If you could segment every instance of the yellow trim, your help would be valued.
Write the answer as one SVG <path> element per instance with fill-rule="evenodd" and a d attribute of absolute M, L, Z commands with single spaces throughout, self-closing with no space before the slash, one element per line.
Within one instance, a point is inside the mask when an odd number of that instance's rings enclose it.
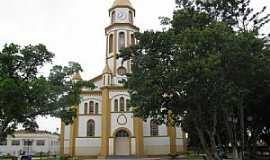
<path fill-rule="evenodd" d="M 176 149 L 176 129 L 173 127 L 168 127 L 168 133 L 170 140 L 170 153 L 172 154 L 176 154 L 177 150 Z"/>
<path fill-rule="evenodd" d="M 101 96 L 102 94 L 102 92 L 100 91 L 83 91 L 82 90 L 81 95 L 86 96 Z"/>
<path fill-rule="evenodd" d="M 69 151 L 71 156 L 75 156 L 76 154 L 76 139 L 78 132 L 77 134 L 78 130 L 78 116 L 77 116 L 74 118 L 74 121 L 72 125 L 71 123 L 71 132 L 70 145 L 70 149 Z M 76 111 L 76 114 L 78 115 L 79 113 L 79 106 L 77 106 L 75 107 Z"/>
<path fill-rule="evenodd" d="M 95 136 L 93 137 L 76 137 L 79 138 L 101 138 L 103 137 Z"/>
<path fill-rule="evenodd" d="M 61 123 L 60 136 L 60 153 L 63 157 L 64 153 L 64 136 L 65 132 L 64 134 L 65 129 L 65 125 L 63 121 L 61 119 Z"/>
<path fill-rule="evenodd" d="M 110 89 L 110 91 L 113 91 L 111 92 L 116 91 L 127 91 L 127 89 L 123 86 L 103 86 L 105 87 L 101 87 L 101 89 L 108 88 L 106 89 Z"/>
<path fill-rule="evenodd" d="M 110 127 L 110 113 L 109 96 L 109 89 L 105 87 L 105 88 L 102 89 L 102 113 L 103 111 L 102 118 L 102 133 L 101 148 L 100 155 L 104 157 L 107 157 L 109 154 L 109 145 Z"/>
<path fill-rule="evenodd" d="M 170 154 L 175 154 L 177 153 L 176 146 L 176 131 L 175 127 L 172 126 L 173 122 L 172 124 L 173 120 L 172 119 L 173 114 L 172 111 L 169 111 L 168 116 L 168 125 L 167 123 L 168 127 L 167 130 L 169 138 L 170 138 Z"/>
<path fill-rule="evenodd" d="M 135 143 L 136 147 L 136 156 L 141 157 L 144 155 L 144 148 L 143 133 L 143 123 L 142 119 L 138 118 L 139 117 L 135 117 L 133 118 L 134 128 L 134 132 L 136 139 L 135 138 L 136 145 Z"/>

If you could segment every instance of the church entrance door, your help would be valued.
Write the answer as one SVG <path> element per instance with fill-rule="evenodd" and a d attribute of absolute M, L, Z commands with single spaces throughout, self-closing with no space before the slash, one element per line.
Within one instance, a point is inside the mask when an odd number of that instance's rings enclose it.
<path fill-rule="evenodd" d="M 115 142 L 115 150 L 116 155 L 121 156 L 125 156 L 130 155 L 130 140 L 128 132 L 124 130 L 121 130 L 116 133 Z"/>

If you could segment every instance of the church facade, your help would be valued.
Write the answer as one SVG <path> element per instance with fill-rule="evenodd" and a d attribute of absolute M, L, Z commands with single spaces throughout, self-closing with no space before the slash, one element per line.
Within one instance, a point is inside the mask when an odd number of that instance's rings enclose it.
<path fill-rule="evenodd" d="M 106 63 L 102 74 L 90 80 L 97 86 L 94 90 L 89 90 L 83 89 L 81 93 L 82 100 L 79 106 L 76 106 L 77 110 L 77 116 L 73 124 L 69 125 L 61 124 L 60 151 L 62 155 L 67 155 L 83 157 L 98 156 L 104 157 L 117 155 L 126 156 L 133 155 L 137 156 L 156 155 L 166 155 L 184 152 L 185 148 L 185 137 L 180 127 L 168 127 L 165 125 L 159 125 L 150 119 L 144 121 L 139 118 L 133 116 L 132 108 L 129 104 L 130 99 L 129 94 L 127 89 L 123 87 L 122 80 L 126 78 L 125 74 L 131 72 L 131 61 L 125 61 L 123 64 L 121 59 L 116 59 L 120 49 L 132 45 L 136 44 L 134 33 L 139 32 L 139 28 L 134 25 L 135 10 L 129 0 L 115 0 L 112 6 L 109 10 L 109 15 L 111 19 L 111 23 L 105 30 L 107 39 L 106 48 Z M 73 78 L 77 80 L 81 79 L 80 75 L 76 74 Z"/>

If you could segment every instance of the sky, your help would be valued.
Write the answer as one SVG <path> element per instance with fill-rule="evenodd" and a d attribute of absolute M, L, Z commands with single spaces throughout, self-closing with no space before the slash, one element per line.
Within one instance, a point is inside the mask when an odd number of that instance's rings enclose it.
<path fill-rule="evenodd" d="M 52 64 L 66 65 L 70 61 L 79 62 L 84 70 L 82 74 L 83 79 L 89 79 L 101 74 L 105 63 L 105 35 L 104 28 L 109 25 L 110 21 L 108 11 L 114 0 L 0 0 L 0 48 L 6 43 L 15 43 L 24 46 L 30 44 L 34 45 L 41 43 L 47 46 L 48 50 L 56 54 Z M 152 29 L 155 30 L 162 30 L 158 17 L 163 16 L 171 17 L 175 6 L 174 0 L 130 0 L 136 10 L 135 25 L 140 27 L 141 31 Z M 60 128 L 60 120 L 50 117 L 46 118 L 39 117 L 38 121 L 41 130 L 48 130 L 54 132 L 56 128 Z M 265 5 L 268 6 L 267 12 L 270 13 L 270 0 L 251 0 L 253 8 L 258 9 Z M 46 65 L 41 71 L 44 75 L 48 74 L 51 65 Z M 270 23 L 264 29 L 264 33 L 270 33 Z"/>

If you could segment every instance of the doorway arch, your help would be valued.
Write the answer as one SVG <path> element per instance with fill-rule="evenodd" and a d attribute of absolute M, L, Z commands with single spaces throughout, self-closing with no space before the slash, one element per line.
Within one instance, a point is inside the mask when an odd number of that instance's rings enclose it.
<path fill-rule="evenodd" d="M 124 128 L 119 128 L 119 129 L 115 131 L 114 138 L 114 155 L 121 156 L 127 156 L 131 155 L 131 135 L 128 129 Z"/>

